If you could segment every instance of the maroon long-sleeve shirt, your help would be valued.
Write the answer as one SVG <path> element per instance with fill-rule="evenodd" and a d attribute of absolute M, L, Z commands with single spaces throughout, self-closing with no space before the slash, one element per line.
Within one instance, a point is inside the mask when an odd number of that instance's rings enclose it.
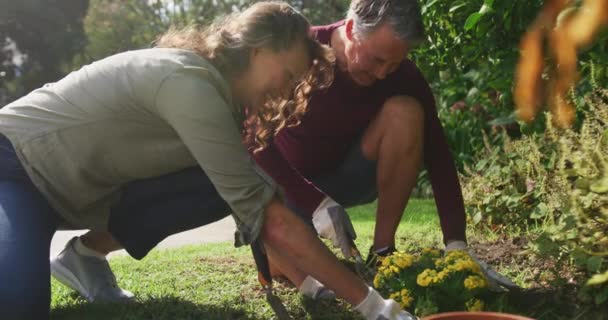
<path fill-rule="evenodd" d="M 325 196 L 307 179 L 321 176 L 334 170 L 341 164 L 352 145 L 369 124 L 388 98 L 398 95 L 406 95 L 416 98 L 424 108 L 424 162 L 431 181 L 439 214 L 444 240 L 465 240 L 465 214 L 461 191 L 453 158 L 449 149 L 438 118 L 433 95 L 427 82 L 412 61 L 406 59 L 396 71 L 369 87 L 362 87 L 355 84 L 346 72 L 335 69 L 335 80 L 328 90 L 315 93 L 309 102 L 308 109 L 298 126 L 283 129 L 265 149 L 254 154 L 255 161 L 284 189 L 286 197 L 298 207 L 311 215 Z M 331 33 L 344 24 L 344 20 L 331 25 L 312 28 L 314 35 L 319 42 L 330 45 Z"/>

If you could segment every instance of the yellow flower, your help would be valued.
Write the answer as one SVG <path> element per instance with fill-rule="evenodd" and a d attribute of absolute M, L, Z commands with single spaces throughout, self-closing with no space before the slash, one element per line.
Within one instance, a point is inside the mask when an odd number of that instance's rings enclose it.
<path fill-rule="evenodd" d="M 443 259 L 437 259 L 435 262 L 435 266 L 439 268 L 440 267 L 443 265 L 444 261 Z"/>
<path fill-rule="evenodd" d="M 424 271 L 417 276 L 417 283 L 419 286 L 426 287 L 432 283 L 436 283 L 435 279 L 438 273 L 434 270 L 429 269 L 425 269 Z"/>
<path fill-rule="evenodd" d="M 399 255 L 396 259 L 395 263 L 399 268 L 404 269 L 410 267 L 414 262 L 414 257 L 410 255 L 406 254 L 402 254 L 404 255 Z"/>
<path fill-rule="evenodd" d="M 467 277 L 464 281 L 464 285 L 466 289 L 471 290 L 478 288 L 484 288 L 488 286 L 487 280 L 481 277 L 476 275 L 474 275 Z"/>
<path fill-rule="evenodd" d="M 406 289 L 402 289 L 400 295 L 401 293 L 401 297 L 400 304 L 403 309 L 408 308 L 411 304 L 413 302 L 414 298 L 410 296 L 409 291 Z"/>
<path fill-rule="evenodd" d="M 484 302 L 479 299 L 473 299 L 466 302 L 466 307 L 468 311 L 483 311 L 484 306 Z"/>
<path fill-rule="evenodd" d="M 390 266 L 391 262 L 392 262 L 392 258 L 390 256 L 388 257 L 383 257 L 383 259 L 381 261 L 381 266 L 386 267 Z M 379 256 L 378 258 L 380 258 Z"/>
<path fill-rule="evenodd" d="M 399 272 L 399 268 L 397 266 L 391 265 L 389 268 L 392 273 L 398 274 Z"/>
<path fill-rule="evenodd" d="M 437 283 L 439 283 L 443 281 L 450 273 L 450 271 L 449 269 L 445 269 L 441 271 L 437 274 L 436 280 L 437 278 Z"/>
<path fill-rule="evenodd" d="M 373 284 L 375 288 L 379 288 L 380 287 L 380 283 L 382 279 L 380 273 L 379 273 L 374 277 Z"/>
<path fill-rule="evenodd" d="M 391 293 L 389 296 L 389 299 L 393 299 L 393 300 L 397 301 L 400 296 L 400 292 L 393 292 L 395 293 Z"/>
<path fill-rule="evenodd" d="M 439 250 L 432 248 L 425 248 L 422 250 L 422 254 L 425 255 L 429 255 L 433 257 L 438 257 L 441 255 Z"/>

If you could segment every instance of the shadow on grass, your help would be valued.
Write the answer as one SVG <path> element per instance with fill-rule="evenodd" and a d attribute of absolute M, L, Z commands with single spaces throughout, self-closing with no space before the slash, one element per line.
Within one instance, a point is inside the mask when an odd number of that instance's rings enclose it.
<path fill-rule="evenodd" d="M 98 320 L 118 319 L 122 320 L 159 319 L 218 319 L 251 320 L 255 319 L 247 314 L 238 304 L 217 306 L 196 304 L 182 299 L 171 297 L 155 299 L 140 302 L 135 302 L 122 304 L 111 304 L 85 303 L 52 309 L 50 319 L 52 320 L 87 319 Z"/>
<path fill-rule="evenodd" d="M 356 312 L 349 310 L 347 303 L 340 300 L 326 301 L 316 301 L 307 297 L 303 297 L 301 300 L 302 306 L 307 316 L 312 320 L 334 320 L 338 319 L 343 320 L 358 320 L 363 319 Z M 294 315 L 294 319 L 307 318 L 303 315 L 299 315 L 302 316 Z"/>

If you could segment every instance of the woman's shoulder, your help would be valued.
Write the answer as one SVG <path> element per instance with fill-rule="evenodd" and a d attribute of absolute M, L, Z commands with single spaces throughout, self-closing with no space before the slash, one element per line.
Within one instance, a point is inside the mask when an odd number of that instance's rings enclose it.
<path fill-rule="evenodd" d="M 148 79 L 157 79 L 159 85 L 168 80 L 175 81 L 186 81 L 190 83 L 190 87 L 210 84 L 217 89 L 218 93 L 226 97 L 231 97 L 228 83 L 220 72 L 205 58 L 190 50 L 167 48 L 151 48 L 129 51 L 113 56 L 117 64 L 124 66 L 127 72 L 133 77 Z"/>

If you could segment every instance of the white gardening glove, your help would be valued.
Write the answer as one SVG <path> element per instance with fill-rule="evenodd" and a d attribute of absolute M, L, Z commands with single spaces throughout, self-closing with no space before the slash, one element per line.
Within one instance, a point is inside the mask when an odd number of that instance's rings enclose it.
<path fill-rule="evenodd" d="M 310 297 L 314 300 L 335 300 L 335 293 L 330 289 L 326 287 L 321 283 L 309 275 L 308 275 L 300 285 L 298 288 L 299 292 L 306 296 Z"/>
<path fill-rule="evenodd" d="M 375 289 L 369 287 L 369 292 L 366 298 L 358 305 L 354 309 L 359 312 L 368 320 L 416 320 L 417 318 L 409 313 L 401 309 L 398 303 L 391 299 L 384 300 Z"/>
<path fill-rule="evenodd" d="M 455 250 L 462 250 L 467 251 L 473 260 L 480 266 L 482 271 L 488 280 L 489 289 L 493 291 L 500 292 L 506 290 L 503 288 L 514 289 L 520 288 L 520 287 L 506 277 L 502 275 L 495 271 L 483 261 L 479 259 L 474 255 L 473 251 L 468 248 L 466 242 L 462 241 L 449 241 L 445 249 L 446 253 Z"/>
<path fill-rule="evenodd" d="M 356 233 L 350 219 L 347 214 L 344 208 L 336 202 L 327 196 L 320 204 L 313 214 L 312 219 L 313 224 L 318 234 L 323 238 L 330 240 L 333 246 L 341 249 L 342 253 L 346 259 L 351 258 L 351 247 L 356 237 Z"/>

